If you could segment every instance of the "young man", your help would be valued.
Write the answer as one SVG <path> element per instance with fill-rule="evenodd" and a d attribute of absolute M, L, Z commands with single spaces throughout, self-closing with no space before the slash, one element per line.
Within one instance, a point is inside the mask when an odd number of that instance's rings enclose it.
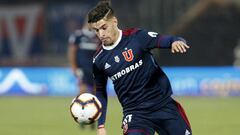
<path fill-rule="evenodd" d="M 99 40 L 94 32 L 90 31 L 87 25 L 87 23 L 85 23 L 82 29 L 76 30 L 74 33 L 70 35 L 69 40 L 69 44 L 68 55 L 72 71 L 77 78 L 78 79 L 79 93 L 81 94 L 86 92 L 93 93 L 95 92 L 91 91 L 94 89 L 94 83 L 92 75 L 92 58 L 96 50 L 99 45 Z"/>
<path fill-rule="evenodd" d="M 79 94 L 86 93 L 86 92 L 90 93 L 95 94 L 94 88 L 95 90 L 94 83 L 92 73 L 92 58 L 96 50 L 99 46 L 99 40 L 94 32 L 90 31 L 87 25 L 87 23 L 85 23 L 82 28 L 82 29 L 77 30 L 72 34 L 70 35 L 69 40 L 69 44 L 68 55 L 71 67 L 72 70 L 75 76 L 77 77 L 78 81 Z M 92 124 L 91 127 L 92 130 L 95 129 L 95 124 Z M 79 126 L 83 129 L 86 127 L 82 124 Z"/>
<path fill-rule="evenodd" d="M 103 106 L 102 115 L 98 121 L 98 135 L 106 135 L 106 131 L 104 127 L 107 107 L 107 98 L 106 85 L 108 76 L 113 81 L 114 87 L 119 100 L 123 108 L 123 122 L 122 126 L 124 135 L 152 135 L 156 132 L 161 135 L 191 135 L 191 129 L 187 118 L 180 104 L 171 98 L 172 92 L 169 80 L 152 56 L 150 50 L 154 48 L 170 48 L 172 53 L 179 52 L 184 54 L 189 47 L 182 38 L 171 36 L 164 36 L 154 32 L 150 32 L 139 29 L 131 29 L 123 31 L 118 28 L 118 21 L 114 14 L 113 10 L 108 2 L 101 2 L 93 9 L 88 13 L 88 22 L 90 26 L 96 33 L 99 38 L 102 42 L 102 47 L 96 54 L 93 61 L 93 70 L 96 87 L 96 94 Z"/>

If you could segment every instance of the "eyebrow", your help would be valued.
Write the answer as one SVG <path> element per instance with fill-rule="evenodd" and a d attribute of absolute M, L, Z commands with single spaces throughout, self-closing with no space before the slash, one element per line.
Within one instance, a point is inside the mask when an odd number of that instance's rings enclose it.
<path fill-rule="evenodd" d="M 98 30 L 104 27 L 105 26 L 107 25 L 105 24 L 104 24 L 101 26 L 97 29 L 98 28 L 93 28 L 94 30 Z"/>

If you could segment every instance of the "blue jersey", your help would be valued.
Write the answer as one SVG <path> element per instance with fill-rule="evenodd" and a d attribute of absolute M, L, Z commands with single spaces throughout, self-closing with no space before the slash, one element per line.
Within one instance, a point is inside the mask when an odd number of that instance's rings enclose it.
<path fill-rule="evenodd" d="M 97 89 L 96 94 L 99 99 L 103 105 L 103 114 L 99 120 L 99 125 L 105 123 L 106 111 L 107 99 L 106 86 L 107 78 L 110 78 L 113 82 L 115 91 L 121 104 L 123 108 L 123 112 L 125 113 L 133 111 L 153 111 L 159 109 L 163 105 L 168 102 L 171 98 L 172 91 L 168 77 L 165 74 L 155 61 L 150 51 L 151 49 L 156 48 L 171 48 L 171 44 L 175 41 L 184 39 L 172 36 L 164 36 L 154 32 L 149 32 L 144 30 L 138 29 L 130 29 L 125 31 L 120 31 L 120 35 L 116 43 L 111 46 L 104 46 L 98 52 L 94 58 L 93 63 L 93 71 Z"/>
<path fill-rule="evenodd" d="M 87 68 L 92 67 L 92 58 L 96 51 L 99 45 L 99 41 L 97 37 L 94 32 L 92 32 L 87 29 L 80 29 L 82 30 L 77 30 L 72 34 L 70 35 L 69 40 L 70 45 L 75 45 L 77 48 L 76 60 L 77 66 L 83 68 Z"/>

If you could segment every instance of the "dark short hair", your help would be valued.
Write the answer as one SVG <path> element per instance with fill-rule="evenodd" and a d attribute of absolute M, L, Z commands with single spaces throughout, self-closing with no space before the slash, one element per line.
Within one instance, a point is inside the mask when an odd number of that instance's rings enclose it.
<path fill-rule="evenodd" d="M 94 23 L 104 18 L 105 16 L 108 19 L 114 16 L 114 12 L 110 5 L 110 1 L 102 1 L 98 3 L 96 7 L 95 7 L 91 10 L 90 11 L 88 14 L 88 23 Z"/>

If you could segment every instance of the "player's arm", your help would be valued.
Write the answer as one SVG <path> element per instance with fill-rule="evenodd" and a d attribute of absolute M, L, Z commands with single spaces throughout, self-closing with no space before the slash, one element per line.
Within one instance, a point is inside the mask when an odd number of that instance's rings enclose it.
<path fill-rule="evenodd" d="M 186 42 L 183 38 L 175 36 L 165 35 L 161 35 L 155 32 L 150 32 L 143 30 L 139 30 L 139 33 L 138 31 L 137 35 L 141 43 L 142 48 L 146 50 L 150 50 L 154 48 L 164 48 L 171 49 L 172 53 L 178 52 L 182 53 L 186 52 L 186 51 L 189 47 L 186 43 Z"/>
<path fill-rule="evenodd" d="M 70 64 L 72 70 L 75 71 L 77 69 L 76 56 L 77 47 L 73 44 L 71 43 L 69 43 L 68 50 L 68 57 Z"/>
<path fill-rule="evenodd" d="M 79 41 L 77 39 L 75 35 L 70 35 L 68 42 L 69 42 L 68 49 L 68 57 L 71 68 L 75 76 L 76 75 L 77 77 L 81 77 L 83 74 L 81 70 L 79 68 L 78 70 L 77 61 L 77 57 L 76 59 L 77 55 L 76 55 L 77 53 L 78 45 L 77 45 Z"/>
<path fill-rule="evenodd" d="M 96 95 L 100 102 L 101 102 L 102 106 L 102 114 L 98 121 L 98 134 L 100 135 L 104 135 L 106 134 L 105 125 L 106 115 L 107 107 L 107 103 L 108 101 L 106 88 L 107 82 L 107 76 L 100 70 L 98 68 L 94 62 L 93 64 L 93 72 L 96 88 Z"/>

